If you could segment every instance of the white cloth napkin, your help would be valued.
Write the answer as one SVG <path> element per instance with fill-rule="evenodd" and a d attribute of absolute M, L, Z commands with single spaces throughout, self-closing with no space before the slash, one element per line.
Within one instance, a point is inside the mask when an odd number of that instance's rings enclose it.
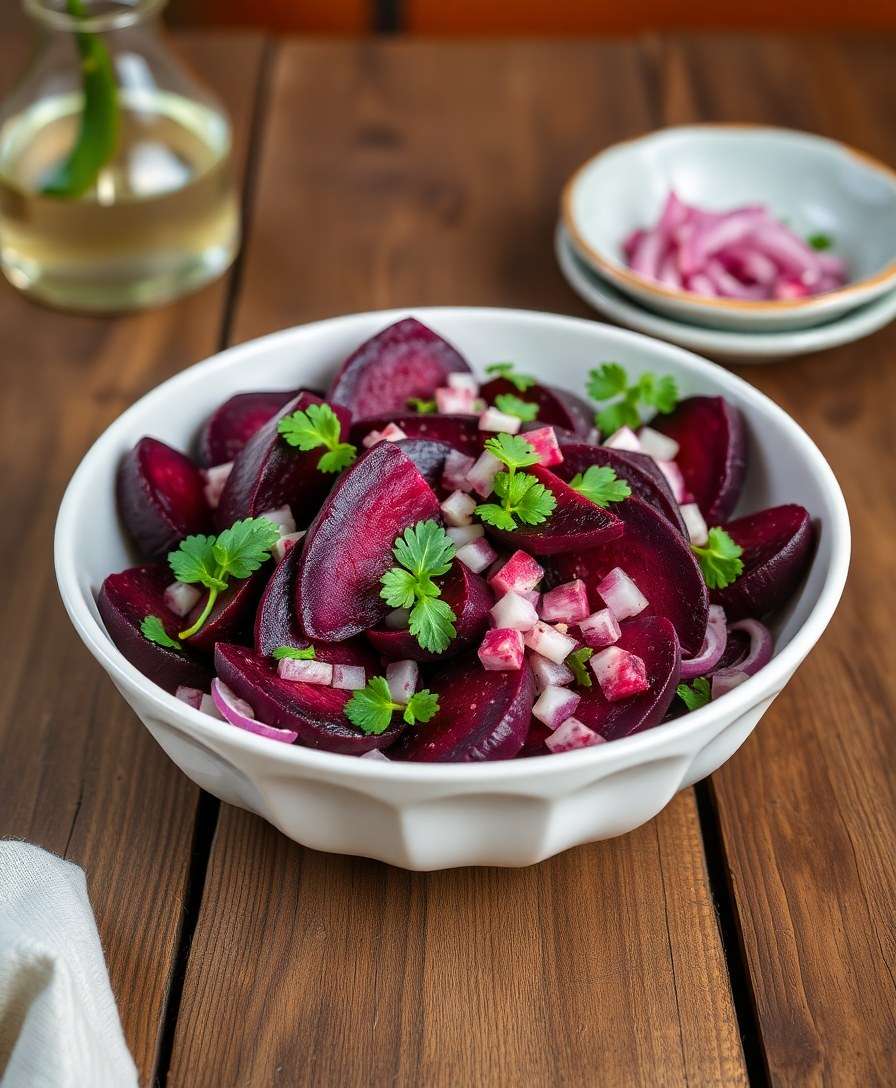
<path fill-rule="evenodd" d="M 78 867 L 27 843 L 0 841 L 0 1088 L 131 1088 L 138 1084 L 136 1068 L 125 1042 L 87 892 L 84 872 Z"/>

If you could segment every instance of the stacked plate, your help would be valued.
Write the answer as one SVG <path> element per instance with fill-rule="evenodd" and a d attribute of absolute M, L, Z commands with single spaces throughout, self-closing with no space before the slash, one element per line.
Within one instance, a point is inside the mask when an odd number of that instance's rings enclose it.
<path fill-rule="evenodd" d="M 668 129 L 608 149 L 582 165 L 565 187 L 556 238 L 556 254 L 564 276 L 576 292 L 595 309 L 621 324 L 700 352 L 745 361 L 761 362 L 842 345 L 878 330 L 896 317 L 896 172 L 838 142 L 803 133 L 771 128 L 705 125 Z M 701 208 L 723 211 L 741 205 L 763 205 L 802 237 L 823 236 L 847 265 L 848 283 L 809 297 L 762 300 L 700 296 L 636 274 L 628 266 L 624 245 L 634 231 L 656 224 L 670 191 Z"/>

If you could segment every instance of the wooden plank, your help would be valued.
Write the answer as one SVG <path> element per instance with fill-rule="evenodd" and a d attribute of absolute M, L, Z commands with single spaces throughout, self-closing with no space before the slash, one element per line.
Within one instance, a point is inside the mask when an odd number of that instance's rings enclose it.
<path fill-rule="evenodd" d="M 891 327 L 860 343 L 769 367 L 742 368 L 740 372 L 790 412 L 818 442 L 842 484 L 852 518 L 855 555 L 844 599 L 830 629 L 740 753 L 712 779 L 769 1071 L 775 1085 L 890 1085 L 896 1068 L 896 987 L 892 967 L 896 930 L 896 779 L 896 681 L 893 633 L 892 542 L 896 533 L 894 424 L 896 328 Z M 896 163 L 896 88 L 892 79 L 893 37 L 880 39 L 812 40 L 721 38 L 679 42 L 661 56 L 668 123 L 696 118 L 779 122 L 837 137 Z"/>
<path fill-rule="evenodd" d="M 217 348 L 227 299 L 226 280 L 177 305 L 113 320 L 70 316 L 36 307 L 4 285 L 0 292 L 0 326 L 4 333 L 5 381 L 0 406 L 0 458 L 4 479 L 4 516 L 0 521 L 0 564 L 5 573 L 0 639 L 4 648 L 0 663 L 0 835 L 33 841 L 84 866 L 127 1038 L 145 1083 L 152 1080 L 161 1024 L 180 928 L 198 792 L 167 760 L 78 641 L 59 601 L 51 564 L 53 522 L 65 483 L 88 445 L 117 414 L 146 389 Z M 260 39 L 205 36 L 182 40 L 185 54 L 226 100 L 235 121 L 238 164 L 244 162 L 261 56 Z M 13 73 L 22 54 L 11 46 L 0 71 Z"/>
<path fill-rule="evenodd" d="M 170 1085 L 265 1084 L 362 1085 L 745 1083 L 744 1065 L 704 863 L 693 796 L 688 791 L 652 824 L 623 839 L 571 852 L 534 869 L 408 874 L 379 864 L 303 851 L 249 814 L 223 806 L 188 968 L 169 1077 Z M 561 178 L 594 145 L 644 128 L 649 120 L 637 53 L 630 44 L 490 47 L 289 45 L 283 48 L 273 81 L 253 222 L 235 325 L 238 340 L 326 313 L 401 303 L 476 302 L 564 309 L 573 304 L 549 254 Z"/>

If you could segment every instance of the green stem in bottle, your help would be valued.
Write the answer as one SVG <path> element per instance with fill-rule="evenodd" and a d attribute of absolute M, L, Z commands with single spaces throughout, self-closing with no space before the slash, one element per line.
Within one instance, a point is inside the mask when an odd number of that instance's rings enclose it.
<path fill-rule="evenodd" d="M 213 588 L 209 590 L 209 595 L 205 606 L 195 623 L 185 630 L 180 632 L 178 636 L 181 640 L 187 639 L 200 630 L 208 618 L 216 601 L 219 592 L 217 588 Z"/>

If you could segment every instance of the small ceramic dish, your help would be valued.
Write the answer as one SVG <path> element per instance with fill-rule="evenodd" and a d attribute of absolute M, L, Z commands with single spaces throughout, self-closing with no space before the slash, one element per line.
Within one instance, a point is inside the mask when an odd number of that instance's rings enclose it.
<path fill-rule="evenodd" d="M 667 129 L 611 147 L 586 162 L 567 183 L 562 198 L 561 218 L 577 254 L 626 295 L 678 321 L 741 332 L 764 332 L 802 329 L 831 320 L 896 288 L 896 171 L 836 141 L 791 130 L 740 125 L 701 125 Z M 803 237 L 822 232 L 833 239 L 833 252 L 846 261 L 850 281 L 842 288 L 802 299 L 763 301 L 710 298 L 673 290 L 631 272 L 623 254 L 623 242 L 633 230 L 654 224 L 671 189 L 687 203 L 721 212 L 745 204 L 762 204 Z"/>
<path fill-rule="evenodd" d="M 183 448 L 191 445 L 201 420 L 227 396 L 255 388 L 325 387 L 338 364 L 361 342 L 408 313 L 404 310 L 355 314 L 287 330 L 233 348 L 188 369 L 151 391 L 111 424 L 86 454 L 65 493 L 56 526 L 55 565 L 62 598 L 78 634 L 160 745 L 193 781 L 223 800 L 260 814 L 294 840 L 315 849 L 368 856 L 415 870 L 467 865 L 527 865 L 579 844 L 622 834 L 654 817 L 680 789 L 713 772 L 737 750 L 826 628 L 844 587 L 850 550 L 848 515 L 839 485 L 820 451 L 791 417 L 744 381 L 697 356 L 643 336 L 581 319 L 500 309 L 430 308 L 412 314 L 455 343 L 479 375 L 490 361 L 511 358 L 524 370 L 569 390 L 580 390 L 596 360 L 618 359 L 635 375 L 648 371 L 674 375 L 683 394 L 722 394 L 744 413 L 752 455 L 742 506 L 752 510 L 799 498 L 820 527 L 817 551 L 804 584 L 775 621 L 776 655 L 757 674 L 717 700 L 677 720 L 613 742 L 563 754 L 478 763 L 380 762 L 278 743 L 225 724 L 187 705 L 146 678 L 115 646 L 101 620 L 94 597 L 106 574 L 134 562 L 115 505 L 115 477 L 122 455 L 145 433 Z"/>
<path fill-rule="evenodd" d="M 677 345 L 704 353 L 714 358 L 747 363 L 770 363 L 776 360 L 837 347 L 863 338 L 888 325 L 896 316 L 896 289 L 830 322 L 810 328 L 790 331 L 749 333 L 707 328 L 673 320 L 641 306 L 614 288 L 577 255 L 562 225 L 558 224 L 555 239 L 555 252 L 562 274 L 575 293 L 600 313 L 620 324 Z"/>

